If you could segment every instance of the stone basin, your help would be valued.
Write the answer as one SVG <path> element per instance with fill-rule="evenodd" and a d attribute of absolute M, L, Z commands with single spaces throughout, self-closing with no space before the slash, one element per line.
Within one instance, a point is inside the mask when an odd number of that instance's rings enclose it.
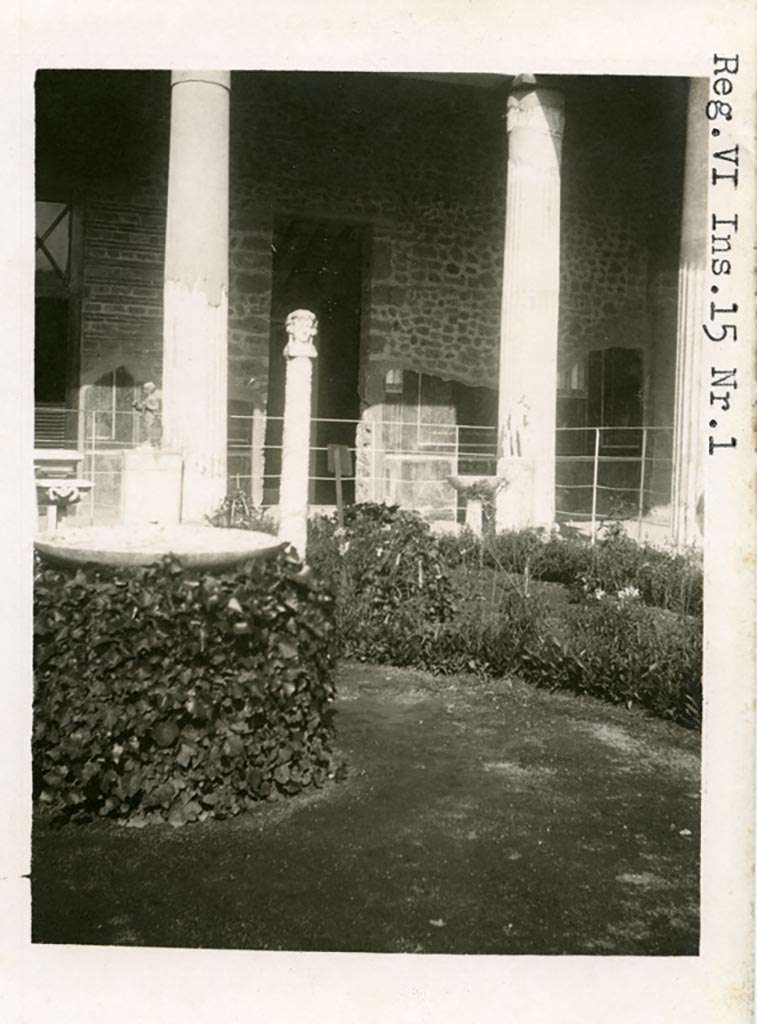
<path fill-rule="evenodd" d="M 500 487 L 506 483 L 506 478 L 502 476 L 468 475 L 454 475 L 448 477 L 448 481 L 456 491 L 463 492 L 474 489 L 487 493 L 493 496 Z"/>
<path fill-rule="evenodd" d="M 46 562 L 62 566 L 81 566 L 92 563 L 114 567 L 138 567 L 159 563 L 164 556 L 173 555 L 186 568 L 196 570 L 225 570 L 250 559 L 271 556 L 284 545 L 277 538 L 263 532 L 198 525 L 150 526 L 85 527 L 63 529 L 37 534 L 34 543 L 38 554 Z"/>

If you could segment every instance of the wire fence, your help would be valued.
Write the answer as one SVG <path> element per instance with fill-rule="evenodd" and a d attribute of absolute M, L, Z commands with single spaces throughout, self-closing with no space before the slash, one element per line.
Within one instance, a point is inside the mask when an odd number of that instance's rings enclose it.
<path fill-rule="evenodd" d="M 465 499 L 450 482 L 450 477 L 497 475 L 497 432 L 494 426 L 437 422 L 419 417 L 412 420 L 378 420 L 314 419 L 311 423 L 309 494 L 312 509 L 330 510 L 336 504 L 336 482 L 330 450 L 337 444 L 349 454 L 341 481 L 345 504 L 360 501 L 382 501 L 418 511 L 430 519 L 455 525 L 465 519 Z M 594 536 L 602 521 L 623 520 L 642 536 L 646 528 L 663 529 L 669 527 L 672 428 L 643 426 L 558 427 L 556 437 L 555 484 L 557 522 L 573 524 Z M 140 416 L 132 411 L 96 410 L 78 418 L 74 431 L 69 410 L 36 409 L 35 447 L 74 447 L 82 453 L 81 474 L 96 485 L 76 512 L 77 523 L 103 525 L 119 522 L 124 452 L 140 447 Z M 242 491 L 252 505 L 266 512 L 278 506 L 282 445 L 282 418 L 262 415 L 228 417 L 227 475 L 229 491 Z"/>

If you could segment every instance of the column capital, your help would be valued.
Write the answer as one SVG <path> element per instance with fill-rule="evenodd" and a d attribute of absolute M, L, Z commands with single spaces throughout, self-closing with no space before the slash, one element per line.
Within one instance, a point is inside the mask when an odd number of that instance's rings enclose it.
<path fill-rule="evenodd" d="M 186 70 L 176 70 L 171 72 L 171 87 L 182 84 L 189 83 L 196 83 L 210 85 L 217 85 L 230 92 L 230 71 Z"/>
<path fill-rule="evenodd" d="M 524 129 L 561 139 L 563 134 L 565 119 L 565 103 L 563 94 L 553 88 L 540 86 L 532 75 L 519 75 L 515 79 L 507 100 L 507 126 L 508 134 L 518 129 Z"/>

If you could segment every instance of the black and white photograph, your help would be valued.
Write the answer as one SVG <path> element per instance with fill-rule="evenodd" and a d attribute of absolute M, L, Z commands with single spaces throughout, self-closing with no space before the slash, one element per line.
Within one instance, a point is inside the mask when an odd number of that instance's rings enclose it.
<path fill-rule="evenodd" d="M 519 25 L 495 61 L 482 29 L 503 32 L 508 13 L 486 3 L 364 19 L 365 46 L 353 54 L 334 22 L 359 28 L 346 5 L 329 13 L 309 55 L 297 27 L 318 25 L 316 8 L 260 15 L 280 36 L 243 48 L 257 5 L 202 40 L 203 5 L 188 5 L 186 31 L 140 40 L 147 9 L 108 15 L 90 52 L 65 21 L 38 5 L 36 28 L 62 24 L 61 52 L 47 32 L 20 28 L 16 65 L 18 176 L 10 209 L 22 210 L 14 396 L 5 403 L 18 448 L 15 609 L 19 678 L 12 708 L 21 778 L 8 806 L 22 843 L 3 874 L 21 914 L 14 1022 L 44 1019 L 31 977 L 66 974 L 81 1018 L 104 998 L 125 1021 L 128 963 L 146 993 L 172 980 L 137 1016 L 180 1018 L 206 966 L 232 1007 L 231 972 L 302 998 L 270 997 L 265 1020 L 324 1014 L 335 997 L 338 1020 L 502 1019 L 674 1019 L 690 1004 L 703 1019 L 751 1020 L 753 925 L 754 710 L 755 92 L 753 11 L 733 2 L 734 24 L 719 29 L 699 2 L 690 17 L 711 36 L 686 36 L 684 5 L 640 5 L 646 22 L 680 26 L 681 49 L 666 35 L 627 55 L 615 25 L 607 53 L 590 58 L 579 20 L 542 50 Z M 417 45 L 363 57 L 394 22 L 418 28 Z M 121 16 L 135 55 L 113 38 Z M 435 51 L 419 26 L 439 20 Z M 478 25 L 479 57 L 464 26 Z"/>

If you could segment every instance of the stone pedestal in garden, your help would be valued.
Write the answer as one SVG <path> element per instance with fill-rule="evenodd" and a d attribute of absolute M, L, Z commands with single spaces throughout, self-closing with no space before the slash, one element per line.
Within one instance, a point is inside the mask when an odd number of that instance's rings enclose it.
<path fill-rule="evenodd" d="M 286 327 L 289 339 L 284 351 L 287 362 L 286 373 L 280 493 L 279 539 L 292 545 L 304 560 L 306 551 L 310 452 L 311 397 L 313 362 L 317 355 L 313 340 L 317 334 L 317 318 L 309 310 L 295 310 L 287 316 Z"/>
<path fill-rule="evenodd" d="M 483 476 L 461 475 L 448 477 L 448 481 L 465 500 L 465 525 L 476 537 L 482 537 L 484 530 L 484 503 L 491 504 L 496 523 L 497 497 L 507 481 L 498 476 Z"/>
<path fill-rule="evenodd" d="M 83 496 L 89 492 L 94 485 L 92 481 L 80 478 L 79 469 L 83 457 L 78 451 L 70 449 L 34 449 L 36 496 L 38 510 L 46 509 L 46 527 L 49 532 L 57 529 L 60 519 L 65 519 L 69 510 L 74 509 Z"/>
<path fill-rule="evenodd" d="M 533 459 L 523 458 L 499 458 L 498 463 L 498 471 L 504 483 L 502 488 L 498 491 L 495 500 L 497 530 L 516 530 L 533 525 L 533 497 L 535 469 Z M 545 521 L 537 525 L 547 525 Z"/>

